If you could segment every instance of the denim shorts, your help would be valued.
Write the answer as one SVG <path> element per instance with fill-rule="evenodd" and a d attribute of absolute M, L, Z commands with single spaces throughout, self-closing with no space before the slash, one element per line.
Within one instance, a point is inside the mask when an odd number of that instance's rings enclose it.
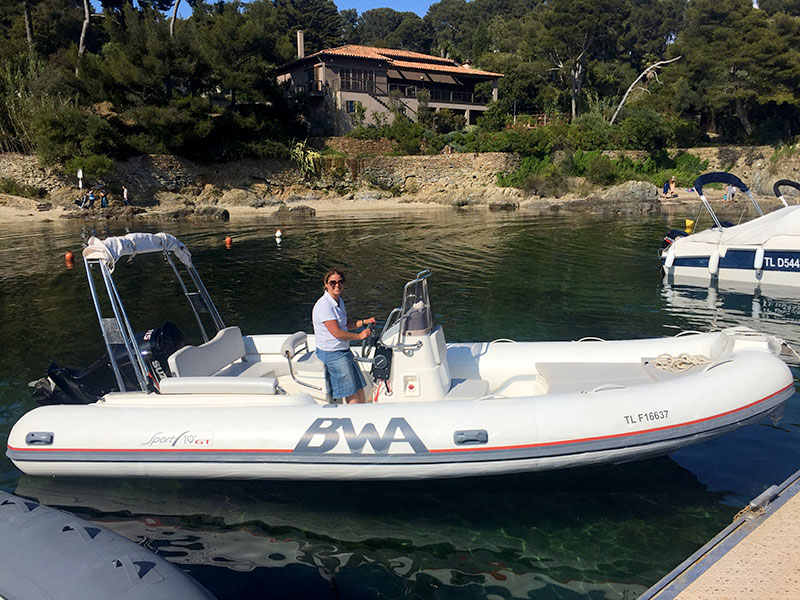
<path fill-rule="evenodd" d="M 332 397 L 338 399 L 345 398 L 354 394 L 360 389 L 366 387 L 366 382 L 350 350 L 328 351 L 317 349 L 316 354 L 326 366 L 326 380 L 330 386 Z"/>

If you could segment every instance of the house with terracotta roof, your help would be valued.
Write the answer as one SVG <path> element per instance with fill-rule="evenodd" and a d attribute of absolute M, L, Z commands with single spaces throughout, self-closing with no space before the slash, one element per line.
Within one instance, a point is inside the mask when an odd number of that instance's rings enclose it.
<path fill-rule="evenodd" d="M 279 83 L 286 83 L 295 91 L 303 91 L 309 94 L 313 103 L 322 108 L 327 100 L 337 114 L 336 130 L 340 133 L 353 127 L 347 116 L 355 112 L 359 103 L 364 107 L 367 123 L 374 122 L 374 113 L 391 115 L 392 102 L 401 102 L 410 118 L 415 121 L 419 103 L 418 94 L 425 89 L 429 97 L 428 105 L 432 110 L 448 109 L 465 117 L 467 123 L 474 124 L 477 117 L 487 109 L 488 95 L 496 101 L 498 92 L 498 81 L 502 74 L 474 69 L 450 59 L 409 51 L 356 45 L 349 45 L 328 49 L 304 56 L 302 32 L 298 32 L 298 58 L 278 69 L 276 74 Z M 491 82 L 491 93 L 476 94 L 475 86 L 483 82 Z"/>

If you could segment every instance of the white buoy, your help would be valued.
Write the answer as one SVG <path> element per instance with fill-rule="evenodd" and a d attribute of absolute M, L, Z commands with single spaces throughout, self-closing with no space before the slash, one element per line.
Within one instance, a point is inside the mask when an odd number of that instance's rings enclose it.
<path fill-rule="evenodd" d="M 282 237 L 282 233 L 280 229 L 277 229 L 275 233 L 275 238 L 279 239 Z"/>

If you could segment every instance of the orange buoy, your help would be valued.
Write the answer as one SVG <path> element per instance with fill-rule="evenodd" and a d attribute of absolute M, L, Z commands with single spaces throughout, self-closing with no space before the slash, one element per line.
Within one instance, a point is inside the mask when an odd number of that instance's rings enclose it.
<path fill-rule="evenodd" d="M 232 238 L 229 236 L 228 235 L 225 239 L 225 244 L 226 248 L 230 248 L 232 245 Z"/>
<path fill-rule="evenodd" d="M 66 268 L 71 269 L 73 268 L 74 264 L 74 256 L 72 252 L 70 251 L 66 251 L 65 256 L 64 255 Z"/>

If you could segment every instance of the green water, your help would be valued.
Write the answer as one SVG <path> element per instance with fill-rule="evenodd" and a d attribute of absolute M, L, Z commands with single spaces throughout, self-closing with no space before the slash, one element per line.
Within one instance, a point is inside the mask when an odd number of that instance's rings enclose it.
<path fill-rule="evenodd" d="M 776 427 L 769 420 L 666 457 L 625 465 L 537 474 L 431 482 L 357 483 L 301 483 L 37 478 L 22 476 L 8 459 L 0 457 L 0 488 L 72 511 L 146 545 L 196 577 L 220 599 L 249 598 L 560 598 L 633 599 L 720 530 L 748 500 L 800 468 L 800 400 L 796 394 L 787 404 L 784 420 Z M 618 218 L 547 216 L 442 209 L 381 216 L 331 217 L 279 222 L 266 218 L 233 224 L 136 223 L 136 230 L 172 232 L 186 243 L 225 321 L 251 333 L 310 330 L 310 310 L 321 291 L 321 274 L 334 263 L 349 274 L 345 296 L 351 316 L 375 315 L 381 322 L 399 302 L 403 284 L 422 268 L 432 267 L 431 292 L 436 316 L 450 342 L 493 339 L 550 340 L 597 336 L 610 339 L 672 335 L 683 329 L 707 330 L 740 323 L 771 332 L 800 346 L 800 301 L 663 286 L 655 253 L 669 224 L 683 215 Z M 56 222 L 0 227 L 0 438 L 3 444 L 15 419 L 34 407 L 26 383 L 41 376 L 52 359 L 70 366 L 85 366 L 104 351 L 80 261 L 66 270 L 63 255 L 69 249 L 78 256 L 82 241 L 92 234 L 91 225 Z M 172 285 L 149 271 L 122 264 L 119 280 L 135 330 L 143 330 L 170 318 L 190 330 L 185 310 Z M 124 235 L 125 223 L 112 223 L 98 234 Z M 285 232 L 281 245 L 272 236 L 278 225 Z M 227 234 L 235 240 L 230 250 L 222 242 Z"/>

